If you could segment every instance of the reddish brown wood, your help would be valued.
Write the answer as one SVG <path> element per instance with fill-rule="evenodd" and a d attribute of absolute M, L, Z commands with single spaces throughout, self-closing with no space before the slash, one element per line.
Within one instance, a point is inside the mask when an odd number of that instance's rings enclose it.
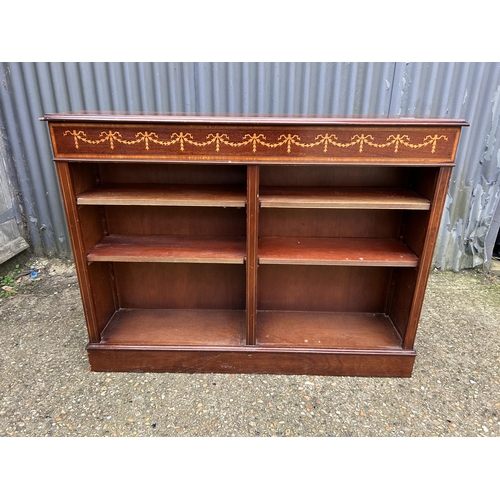
<path fill-rule="evenodd" d="M 96 165 L 92 165 L 80 163 L 71 163 L 69 165 L 71 180 L 73 187 L 73 189 L 76 196 L 83 192 L 96 186 L 98 174 Z"/>
<path fill-rule="evenodd" d="M 403 339 L 407 331 L 408 322 L 410 318 L 410 314 L 411 304 L 413 299 L 418 271 L 417 268 L 399 268 L 394 270 L 393 282 L 393 287 L 388 306 L 388 314 Z"/>
<path fill-rule="evenodd" d="M 245 221 L 246 217 L 245 210 L 241 208 L 165 206 L 105 206 L 104 210 L 109 233 L 126 234 L 161 235 L 204 237 L 245 237 Z"/>
<path fill-rule="evenodd" d="M 393 239 L 369 238 L 259 238 L 259 264 L 329 265 L 411 267 L 417 266 L 418 260 L 414 254 L 401 242 Z"/>
<path fill-rule="evenodd" d="M 420 169 L 410 169 L 411 175 L 410 182 L 414 190 L 419 194 L 432 202 L 435 194 L 436 184 L 439 173 L 439 168 L 433 167 L 434 168 Z"/>
<path fill-rule="evenodd" d="M 255 345 L 256 327 L 257 287 L 258 240 L 259 208 L 258 200 L 259 196 L 259 166 L 255 165 L 248 166 L 247 193 L 247 245 L 246 268 L 246 278 L 247 286 L 246 290 L 247 334 L 247 345 Z"/>
<path fill-rule="evenodd" d="M 428 279 L 438 232 L 452 170 L 450 167 L 444 167 L 440 169 L 437 181 L 434 199 L 431 207 L 429 224 L 426 235 L 423 252 L 419 262 L 418 274 L 416 279 L 415 290 L 412 302 L 410 309 L 407 329 L 404 338 L 403 346 L 407 349 L 412 349 L 414 344 L 417 329 Z"/>
<path fill-rule="evenodd" d="M 107 232 L 107 228 L 104 215 L 100 207 L 89 207 L 91 206 L 82 207 L 78 206 L 77 209 L 77 216 L 78 218 L 82 241 L 83 249 L 86 253 L 97 244 L 104 237 Z"/>
<path fill-rule="evenodd" d="M 408 163 L 453 162 L 459 132 L 459 127 L 440 123 L 426 124 L 414 122 L 402 122 L 396 131 L 393 126 L 386 126 L 373 122 L 322 125 L 318 124 L 299 125 L 285 124 L 277 125 L 248 123 L 168 123 L 132 123 L 62 122 L 50 121 L 55 156 L 60 159 L 96 159 L 105 157 L 115 159 L 168 159 L 172 161 L 241 162 L 265 161 L 271 163 L 320 161 L 327 163 L 343 161 L 348 162 L 392 163 L 404 161 Z"/>
<path fill-rule="evenodd" d="M 147 309 L 198 309 L 245 310 L 245 268 L 243 264 L 232 265 L 226 264 L 174 263 L 127 263 L 122 262 L 113 264 L 119 307 L 124 308 Z"/>
<path fill-rule="evenodd" d="M 87 348 L 92 371 L 137 372 L 226 373 L 248 373 L 302 375 L 364 376 L 369 377 L 411 377 L 416 352 L 399 350 L 332 349 L 266 348 L 248 346 L 235 348 L 185 347 L 178 348 L 163 346 L 154 347 L 116 346 L 97 344 L 89 344 Z"/>
<path fill-rule="evenodd" d="M 90 342 L 99 342 L 100 338 L 99 318 L 95 308 L 92 291 L 85 254 L 85 245 L 81 227 L 79 223 L 78 211 L 76 203 L 76 195 L 74 189 L 69 166 L 67 162 L 56 162 L 57 172 L 65 209 L 74 256 L 75 265 L 78 275 L 80 289 L 89 338 Z"/>
<path fill-rule="evenodd" d="M 238 346 L 245 345 L 245 312 L 232 310 L 188 309 L 119 309 L 103 331 L 102 344 L 146 346 L 177 345 L 187 346 L 191 345 L 208 346 Z"/>
<path fill-rule="evenodd" d="M 418 212 L 412 211 L 405 214 L 401 235 L 407 245 L 417 256 L 421 256 L 425 246 L 425 240 L 430 219 L 430 212 Z M 434 199 L 437 180 L 439 173 L 439 169 L 432 168 L 413 172 L 411 182 L 415 185 L 415 190 L 430 200 L 432 205 Z"/>
<path fill-rule="evenodd" d="M 259 237 L 293 237 L 342 238 L 399 238 L 401 229 L 402 211 L 396 210 L 377 210 L 355 209 L 330 210 L 324 209 L 286 209 L 262 208 L 259 214 Z"/>
<path fill-rule="evenodd" d="M 242 165 L 195 163 L 158 163 L 157 161 L 153 163 L 141 160 L 139 163 L 123 161 L 110 163 L 102 162 L 98 163 L 101 185 L 112 184 L 120 184 L 124 185 L 143 184 L 192 185 L 199 185 L 209 187 L 239 187 L 245 194 L 246 190 L 246 166 Z M 93 164 L 83 164 L 88 166 Z"/>
<path fill-rule="evenodd" d="M 392 164 L 388 166 L 367 164 L 345 164 L 341 163 L 334 165 L 323 164 L 318 162 L 320 164 L 302 165 L 291 164 L 273 165 L 260 165 L 260 180 L 261 186 L 272 187 L 325 187 L 344 188 L 348 187 L 355 188 L 405 188 L 409 187 L 412 166 Z M 415 168 L 421 172 L 424 168 L 434 168 L 424 164 Z"/>
<path fill-rule="evenodd" d="M 390 285 L 392 268 L 384 267 L 326 266 L 276 265 L 260 265 L 258 272 L 258 310 L 305 311 L 377 313 L 385 313 L 386 299 Z"/>
<path fill-rule="evenodd" d="M 90 262 L 180 262 L 203 263 L 223 263 L 232 264 L 243 263 L 245 258 L 245 240 L 237 237 L 189 237 L 165 235 L 123 235 L 113 234 L 106 237 L 99 243 L 92 248 L 87 257 Z"/>
<path fill-rule="evenodd" d="M 389 209 L 428 210 L 430 205 L 429 201 L 416 193 L 406 189 L 346 188 L 300 187 L 262 187 L 260 193 L 260 204 L 262 208 L 319 208 L 324 209 L 328 208 L 335 209 Z"/>
<path fill-rule="evenodd" d="M 109 185 L 88 190 L 77 196 L 78 205 L 109 205 L 118 206 L 122 205 L 145 206 L 193 206 L 216 207 L 244 207 L 246 200 L 245 191 L 238 187 L 224 187 L 181 185 L 146 185 Z"/>
<path fill-rule="evenodd" d="M 88 354 L 93 371 L 147 371 L 308 374 L 313 375 L 411 376 L 415 356 L 414 341 L 450 173 L 463 120 L 431 119 L 350 119 L 330 117 L 237 117 L 112 114 L 47 115 L 89 331 Z"/>
<path fill-rule="evenodd" d="M 380 349 L 396 349 L 401 347 L 401 340 L 389 318 L 382 314 L 352 313 L 341 313 L 274 311 L 259 311 L 258 316 L 257 344 L 267 347 L 337 348 Z"/>
<path fill-rule="evenodd" d="M 96 262 L 88 265 L 88 272 L 90 287 L 92 293 L 95 315 L 95 319 L 97 323 L 97 329 L 99 333 L 99 337 L 118 307 L 118 303 L 111 264 L 102 262 Z"/>
<path fill-rule="evenodd" d="M 412 212 L 407 213 L 404 219 L 404 224 L 402 228 L 402 238 L 405 243 L 417 257 L 420 257 L 425 247 L 425 240 L 427 232 L 427 228 L 429 227 L 430 213 L 429 211 L 421 212 L 412 211 Z"/>

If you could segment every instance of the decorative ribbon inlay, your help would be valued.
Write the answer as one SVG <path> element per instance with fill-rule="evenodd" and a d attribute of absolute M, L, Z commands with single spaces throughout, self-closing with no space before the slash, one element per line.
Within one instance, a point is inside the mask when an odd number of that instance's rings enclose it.
<path fill-rule="evenodd" d="M 318 146 L 323 146 L 323 152 L 327 153 L 329 145 L 334 147 L 347 148 L 357 146 L 360 154 L 365 147 L 382 148 L 393 147 L 396 154 L 402 146 L 414 149 L 431 146 L 431 154 L 435 153 L 437 143 L 440 139 L 447 141 L 448 137 L 444 135 L 427 135 L 421 143 L 412 143 L 408 135 L 392 134 L 387 137 L 386 142 L 380 143 L 376 142 L 373 136 L 369 134 L 356 134 L 352 136 L 349 142 L 339 142 L 336 134 L 320 134 L 315 137 L 314 142 L 302 142 L 298 134 L 283 134 L 279 136 L 277 142 L 268 142 L 264 134 L 259 133 L 245 134 L 239 142 L 230 141 L 228 134 L 222 133 L 208 134 L 203 142 L 195 141 L 191 133 L 175 132 L 170 135 L 170 140 L 160 140 L 156 132 L 137 132 L 134 140 L 125 140 L 119 131 L 104 131 L 99 134 L 99 139 L 89 139 L 83 130 L 66 130 L 63 136 L 70 135 L 74 138 L 75 149 L 79 149 L 79 142 L 95 145 L 108 142 L 112 151 L 116 142 L 128 146 L 143 143 L 147 151 L 151 143 L 162 146 L 167 147 L 179 144 L 180 151 L 184 151 L 185 143 L 202 149 L 215 144 L 215 152 L 219 152 L 221 144 L 235 148 L 246 146 L 251 144 L 253 153 L 257 152 L 257 145 L 267 148 L 278 148 L 286 145 L 287 154 L 292 152 L 292 145 L 301 148 L 312 148 Z"/>

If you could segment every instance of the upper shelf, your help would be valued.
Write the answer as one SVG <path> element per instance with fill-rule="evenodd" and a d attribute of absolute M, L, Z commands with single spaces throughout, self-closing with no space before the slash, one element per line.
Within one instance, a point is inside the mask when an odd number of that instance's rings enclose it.
<path fill-rule="evenodd" d="M 429 200 L 412 191 L 405 189 L 346 188 L 310 187 L 260 187 L 260 206 L 264 208 L 335 208 L 358 209 L 397 209 L 420 210 L 429 210 L 430 204 Z"/>
<path fill-rule="evenodd" d="M 246 207 L 246 193 L 244 187 L 234 186 L 215 186 L 140 184 L 128 185 L 113 185 L 91 189 L 77 196 L 78 205 L 137 205 L 160 206 L 196 206 L 219 207 Z"/>
<path fill-rule="evenodd" d="M 384 238 L 303 238 L 281 237 L 265 237 L 259 239 L 259 264 L 325 265 L 362 266 L 415 267 L 418 263 L 418 259 L 400 240 Z"/>

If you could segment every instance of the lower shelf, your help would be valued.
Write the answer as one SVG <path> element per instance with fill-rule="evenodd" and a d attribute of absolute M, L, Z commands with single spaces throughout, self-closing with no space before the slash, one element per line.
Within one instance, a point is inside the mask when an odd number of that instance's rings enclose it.
<path fill-rule="evenodd" d="M 101 338 L 101 344 L 108 345 L 137 345 L 156 346 L 169 345 L 238 346 L 245 345 L 245 311 L 196 309 L 120 309 L 113 316 L 103 332 Z"/>
<path fill-rule="evenodd" d="M 401 340 L 390 319 L 384 314 L 355 313 L 305 312 L 285 311 L 259 311 L 257 318 L 257 344 L 266 347 L 287 347 L 334 348 L 375 349 L 396 349 L 401 348 Z"/>

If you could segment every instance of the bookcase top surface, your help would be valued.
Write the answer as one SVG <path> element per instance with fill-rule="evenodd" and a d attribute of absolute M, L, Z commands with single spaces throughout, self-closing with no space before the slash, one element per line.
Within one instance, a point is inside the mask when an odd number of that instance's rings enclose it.
<path fill-rule="evenodd" d="M 360 125 L 365 124 L 385 126 L 468 126 L 469 124 L 462 119 L 413 117 L 389 116 L 340 116 L 307 114 L 301 115 L 294 114 L 288 115 L 255 114 L 177 113 L 157 113 L 85 111 L 79 112 L 55 113 L 47 113 L 39 120 L 57 122 L 114 122 L 147 123 L 155 122 L 166 123 L 207 123 L 280 125 L 284 124 L 345 125 Z"/>

